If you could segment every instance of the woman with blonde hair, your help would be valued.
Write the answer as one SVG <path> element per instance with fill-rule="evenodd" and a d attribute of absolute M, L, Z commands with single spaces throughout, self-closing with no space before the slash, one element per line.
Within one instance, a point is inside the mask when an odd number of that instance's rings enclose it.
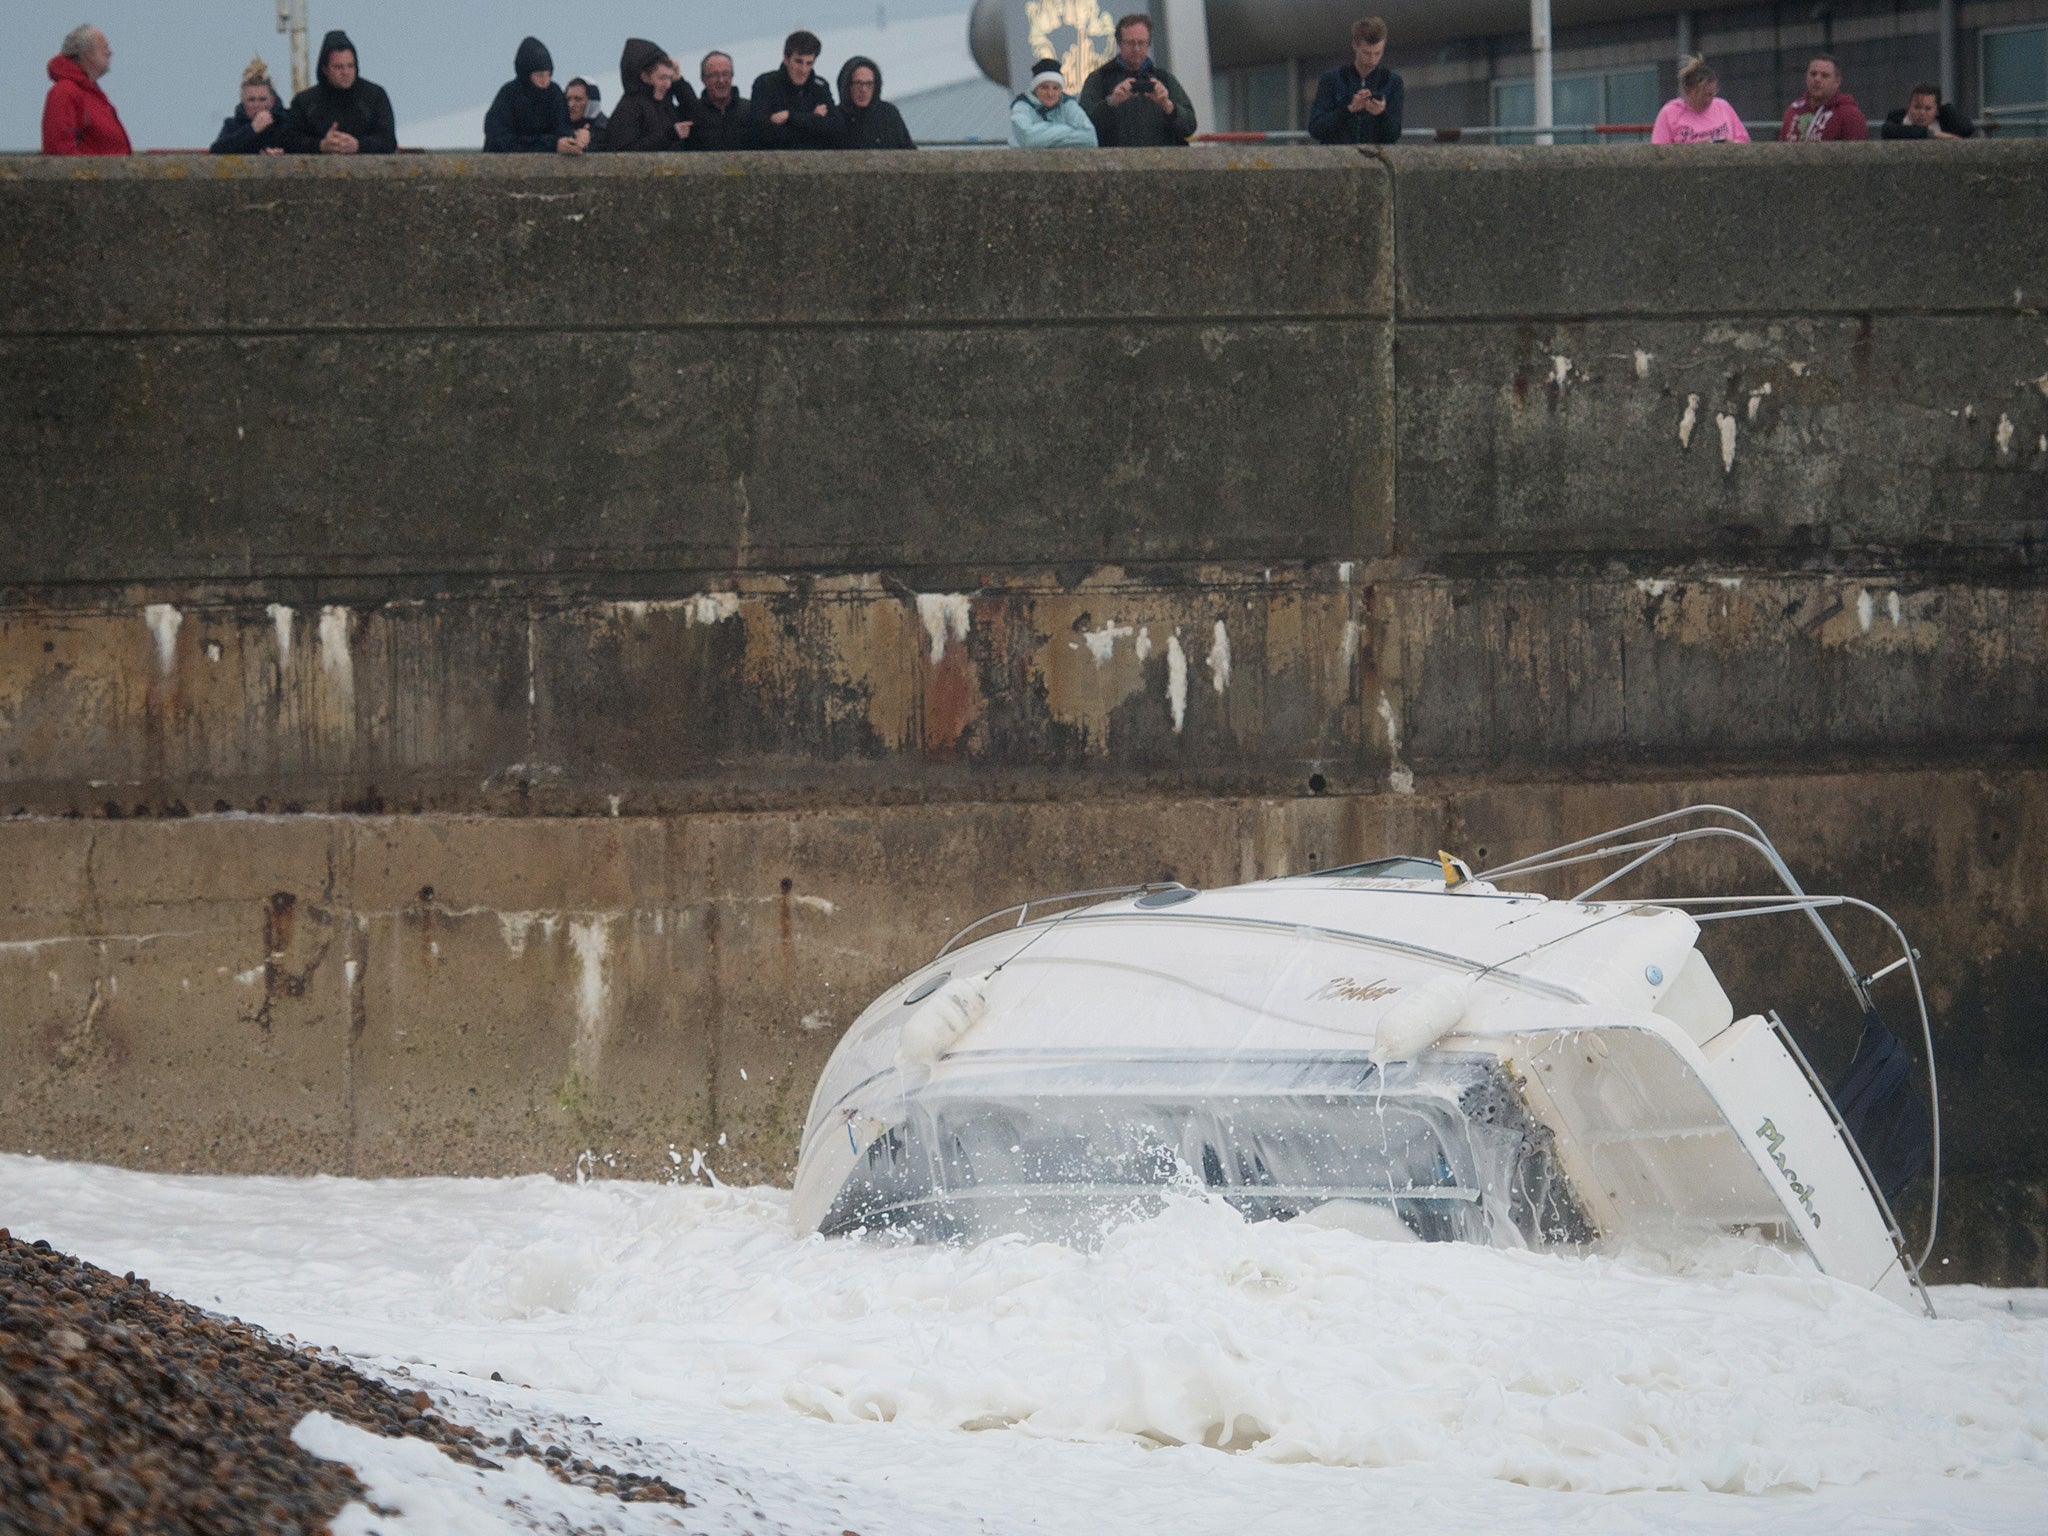
<path fill-rule="evenodd" d="M 1663 106 L 1653 127 L 1652 142 L 1658 144 L 1684 144 L 1714 142 L 1749 142 L 1749 136 L 1735 110 L 1717 95 L 1718 83 L 1714 70 L 1695 54 L 1682 61 L 1677 79 L 1681 94 Z"/>
<path fill-rule="evenodd" d="M 256 56 L 243 71 L 239 104 L 235 113 L 226 119 L 210 151 L 214 154 L 284 154 L 284 112 L 263 60 Z"/>

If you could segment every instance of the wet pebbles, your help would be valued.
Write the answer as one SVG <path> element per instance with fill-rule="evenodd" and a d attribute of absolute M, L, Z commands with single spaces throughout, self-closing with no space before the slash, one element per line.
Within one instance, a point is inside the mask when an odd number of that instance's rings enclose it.
<path fill-rule="evenodd" d="M 317 1531 L 364 1488 L 346 1466 L 313 1456 L 293 1444 L 290 1431 L 309 1411 L 323 1411 L 374 1432 L 425 1439 L 459 1460 L 489 1467 L 489 1456 L 530 1455 L 561 1478 L 625 1499 L 685 1503 L 684 1493 L 662 1480 L 593 1465 L 557 1446 L 531 1444 L 518 1432 L 496 1444 L 435 1414 L 425 1391 L 401 1392 L 340 1363 L 154 1292 L 146 1279 L 114 1274 L 0 1230 L 0 1534 L 206 1532 L 206 1536 Z"/>

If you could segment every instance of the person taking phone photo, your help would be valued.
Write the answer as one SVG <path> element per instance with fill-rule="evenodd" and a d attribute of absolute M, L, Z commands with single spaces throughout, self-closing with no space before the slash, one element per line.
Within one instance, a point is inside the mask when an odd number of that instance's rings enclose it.
<path fill-rule="evenodd" d="M 1319 82 L 1307 125 L 1310 137 L 1324 144 L 1398 144 L 1402 135 L 1405 90 L 1401 76 L 1383 63 L 1389 34 L 1384 19 L 1369 16 L 1354 23 L 1351 31 L 1352 61 L 1326 73 Z"/>

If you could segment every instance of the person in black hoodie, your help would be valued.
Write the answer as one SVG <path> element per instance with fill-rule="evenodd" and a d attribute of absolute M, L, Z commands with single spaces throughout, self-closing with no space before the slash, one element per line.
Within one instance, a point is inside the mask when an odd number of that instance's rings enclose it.
<path fill-rule="evenodd" d="M 699 68 L 703 88 L 692 116 L 693 129 L 686 146 L 691 150 L 712 152 L 744 150 L 757 147 L 747 99 L 734 89 L 734 66 L 730 55 L 715 50 L 704 57 Z"/>
<path fill-rule="evenodd" d="M 815 73 L 815 64 L 823 45 L 814 33 L 800 29 L 786 38 L 782 66 L 759 76 L 753 84 L 750 102 L 757 147 L 768 149 L 833 149 L 841 146 L 845 126 L 830 89 Z"/>
<path fill-rule="evenodd" d="M 345 32 L 337 29 L 326 33 L 319 50 L 315 84 L 295 95 L 286 124 L 286 147 L 289 153 L 314 154 L 394 153 L 397 147 L 393 109 L 384 89 L 359 77 L 356 50 Z"/>
<path fill-rule="evenodd" d="M 574 155 L 583 153 L 586 141 L 575 134 L 564 92 L 552 83 L 552 58 L 545 46 L 531 35 L 522 41 L 515 55 L 515 77 L 501 87 L 484 118 L 484 151 L 498 153 L 557 153 Z"/>
<path fill-rule="evenodd" d="M 622 96 L 608 124 L 609 148 L 615 152 L 649 152 L 686 149 L 697 96 L 686 83 L 679 84 L 674 62 L 655 44 L 642 38 L 627 39 L 621 58 Z"/>
<path fill-rule="evenodd" d="M 1961 139 L 1974 137 L 1974 124 L 1951 104 L 1941 100 L 1939 87 L 1929 82 L 1914 86 L 1909 93 L 1909 106 L 1890 111 L 1880 130 L 1881 139 Z"/>
<path fill-rule="evenodd" d="M 917 148 L 897 107 L 883 98 L 880 67 L 870 58 L 858 55 L 847 60 L 837 76 L 844 127 L 841 147 L 848 149 L 909 150 Z"/>
<path fill-rule="evenodd" d="M 262 59 L 256 58 L 245 70 L 242 77 L 241 98 L 236 112 L 225 121 L 210 151 L 214 154 L 283 154 L 285 150 L 285 115 Z"/>

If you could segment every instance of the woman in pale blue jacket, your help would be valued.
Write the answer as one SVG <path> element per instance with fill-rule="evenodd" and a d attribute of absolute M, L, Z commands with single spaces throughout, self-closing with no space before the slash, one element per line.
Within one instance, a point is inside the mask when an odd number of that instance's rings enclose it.
<path fill-rule="evenodd" d="M 1098 147 L 1095 127 L 1076 101 L 1065 94 L 1063 77 L 1057 60 L 1041 59 L 1033 67 L 1029 94 L 1016 97 L 1011 108 L 1010 141 L 1014 148 Z"/>

